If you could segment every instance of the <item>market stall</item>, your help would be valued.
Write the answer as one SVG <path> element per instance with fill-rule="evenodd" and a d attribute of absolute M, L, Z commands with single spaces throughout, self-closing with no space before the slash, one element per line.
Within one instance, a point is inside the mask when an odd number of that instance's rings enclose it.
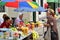
<path fill-rule="evenodd" d="M 37 40 L 38 39 L 42 40 L 43 36 L 44 36 L 43 25 L 43 24 L 39 22 L 35 23 L 31 22 L 33 23 L 29 24 L 31 23 L 27 23 L 25 27 L 18 28 L 12 27 L 8 29 L 6 28 L 0 28 L 0 34 L 1 32 L 0 37 L 1 40 L 3 39 L 10 40 L 16 39 L 14 40 L 25 40 L 30 39 L 30 36 L 32 36 L 31 40 L 32 38 L 33 40 L 36 39 Z M 32 25 L 31 26 L 31 24 L 32 24 Z M 35 25 L 36 25 L 36 26 L 35 27 Z M 40 37 L 39 38 L 39 36 L 40 36 Z"/>
<path fill-rule="evenodd" d="M 0 33 L 1 33 L 0 38 L 1 40 L 5 40 L 6 39 L 6 40 L 28 40 L 28 39 L 37 40 L 39 39 L 39 40 L 42 40 L 43 39 L 44 40 L 43 36 L 44 37 L 44 25 L 43 25 L 43 22 L 39 21 L 35 23 L 34 22 L 27 22 L 26 20 L 24 21 L 24 25 L 22 25 L 22 22 L 20 23 L 20 26 L 17 27 L 16 26 L 12 26 L 10 28 L 7 29 L 7 28 L 0 28 Z M 20 2 L 20 1 L 14 1 L 14 0 L 13 1 L 10 1 L 10 0 L 7 1 L 3 1 L 6 2 L 5 6 L 7 6 L 7 7 L 18 8 L 12 11 L 16 11 L 22 13 L 22 12 L 36 12 L 37 11 L 39 12 L 40 11 L 40 12 L 43 12 L 46 11 L 43 7 L 39 6 L 36 2 L 33 2 L 33 1 L 23 1 L 23 2 Z M 10 2 L 9 1 L 10 1 Z M 27 14 L 28 15 L 28 14 Z"/>

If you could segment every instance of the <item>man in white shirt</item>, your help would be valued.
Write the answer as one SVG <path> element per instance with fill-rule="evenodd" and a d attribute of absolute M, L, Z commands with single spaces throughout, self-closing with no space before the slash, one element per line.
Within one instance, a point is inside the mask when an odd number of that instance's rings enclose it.
<path fill-rule="evenodd" d="M 19 21 L 23 21 L 22 17 L 23 19 L 23 14 L 21 12 L 17 18 L 16 18 L 15 22 L 15 26 L 19 24 L 21 22 Z"/>

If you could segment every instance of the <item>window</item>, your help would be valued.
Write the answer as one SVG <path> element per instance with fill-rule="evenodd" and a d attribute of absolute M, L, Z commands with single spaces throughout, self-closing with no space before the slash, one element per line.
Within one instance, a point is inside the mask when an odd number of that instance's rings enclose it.
<path fill-rule="evenodd" d="M 5 12 L 5 7 L 4 3 L 0 0 L 0 12 Z"/>

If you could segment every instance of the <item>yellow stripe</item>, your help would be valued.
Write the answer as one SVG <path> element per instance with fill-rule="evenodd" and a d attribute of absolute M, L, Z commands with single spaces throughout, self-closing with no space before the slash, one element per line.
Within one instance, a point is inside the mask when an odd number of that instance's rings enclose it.
<path fill-rule="evenodd" d="M 30 6 L 31 4 L 31 7 L 35 9 L 39 7 L 31 2 L 27 2 Z"/>

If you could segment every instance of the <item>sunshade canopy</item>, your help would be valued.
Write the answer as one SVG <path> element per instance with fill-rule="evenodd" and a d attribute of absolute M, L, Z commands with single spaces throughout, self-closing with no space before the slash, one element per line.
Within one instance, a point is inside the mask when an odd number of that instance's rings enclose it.
<path fill-rule="evenodd" d="M 47 10 L 40 6 L 41 7 L 39 7 L 35 10 L 42 12 L 46 12 Z"/>
<path fill-rule="evenodd" d="M 40 6 L 35 2 L 19 2 L 19 7 L 25 7 L 34 8 L 38 8 Z"/>
<path fill-rule="evenodd" d="M 7 2 L 2 2 L 1 0 L 0 5 L 0 6 L 4 6 L 6 3 Z"/>
<path fill-rule="evenodd" d="M 0 0 L 3 2 L 15 2 L 15 0 Z"/>
<path fill-rule="evenodd" d="M 19 2 L 28 1 L 33 1 L 31 0 L 0 0 L 3 2 L 15 2 L 15 1 Z"/>
<path fill-rule="evenodd" d="M 9 7 L 18 8 L 18 2 L 7 2 L 5 6 Z"/>
<path fill-rule="evenodd" d="M 33 8 L 38 8 L 39 5 L 35 2 L 23 1 L 25 2 L 7 2 L 6 5 L 8 7 L 12 7 L 17 8 L 20 7 L 18 8 L 22 7 L 26 7 Z"/>
<path fill-rule="evenodd" d="M 26 2 L 19 2 L 19 9 L 20 7 L 24 7 L 33 8 Z"/>
<path fill-rule="evenodd" d="M 15 0 L 18 2 L 29 1 L 31 2 L 33 0 Z"/>
<path fill-rule="evenodd" d="M 35 9 L 26 7 L 23 7 L 16 9 L 13 11 L 20 12 L 32 12 L 37 11 Z"/>
<path fill-rule="evenodd" d="M 17 9 L 16 9 L 13 11 L 20 12 L 36 12 L 34 11 L 42 12 L 46 12 L 47 10 L 40 6 L 41 7 L 39 7 L 36 9 L 31 8 L 27 7 L 21 7 Z"/>

